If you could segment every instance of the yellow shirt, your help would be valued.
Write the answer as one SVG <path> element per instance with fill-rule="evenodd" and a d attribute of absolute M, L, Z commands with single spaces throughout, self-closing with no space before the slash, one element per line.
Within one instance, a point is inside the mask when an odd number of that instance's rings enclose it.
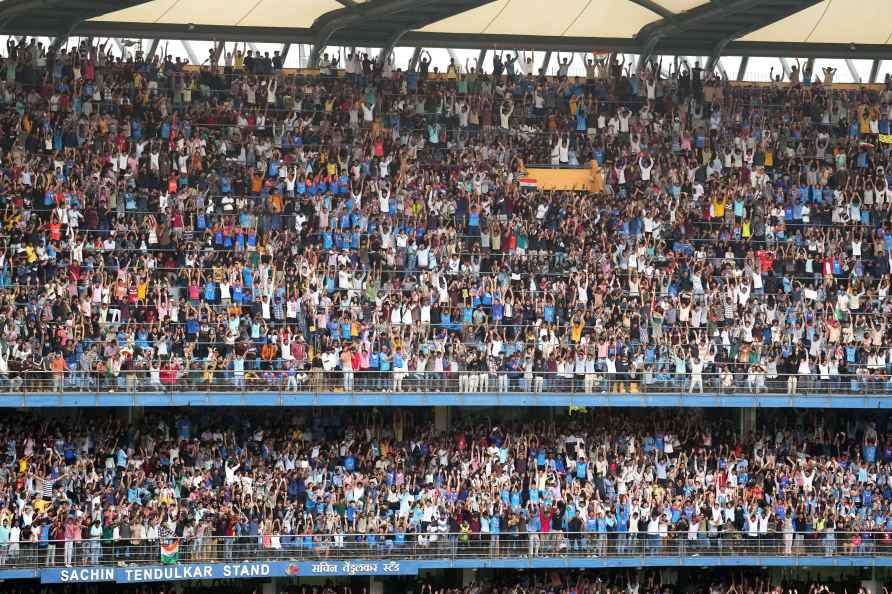
<path fill-rule="evenodd" d="M 863 105 L 858 108 L 857 112 L 859 124 L 859 133 L 864 134 L 870 133 L 870 125 L 868 116 L 869 114 L 869 109 L 867 105 Z"/>
<path fill-rule="evenodd" d="M 600 167 L 595 159 L 591 159 L 591 174 L 592 186 L 591 191 L 597 193 L 603 192 L 604 187 L 603 176 L 600 171 Z"/>

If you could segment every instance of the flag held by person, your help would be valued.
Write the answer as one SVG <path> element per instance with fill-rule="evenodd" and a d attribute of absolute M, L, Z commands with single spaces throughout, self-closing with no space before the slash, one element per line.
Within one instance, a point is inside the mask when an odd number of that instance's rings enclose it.
<path fill-rule="evenodd" d="M 163 564 L 173 564 L 178 562 L 179 543 L 178 538 L 167 543 L 162 543 L 160 550 L 160 562 Z"/>

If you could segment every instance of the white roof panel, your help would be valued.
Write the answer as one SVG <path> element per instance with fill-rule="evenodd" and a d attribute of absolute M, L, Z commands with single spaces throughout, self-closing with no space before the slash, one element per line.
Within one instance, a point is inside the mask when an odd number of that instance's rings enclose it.
<path fill-rule="evenodd" d="M 441 20 L 422 28 L 422 32 L 468 34 L 632 38 L 644 26 L 660 19 L 658 14 L 632 0 L 493 0 L 484 5 Z M 321 15 L 344 6 L 337 0 L 151 0 L 145 3 L 96 17 L 93 21 L 203 25 L 308 28 Z M 892 0 L 824 0 L 819 3 L 743 37 L 741 41 L 879 44 L 888 44 L 892 38 Z M 655 4 L 673 13 L 680 13 L 702 5 L 709 0 L 653 0 Z"/>
<path fill-rule="evenodd" d="M 864 44 L 888 44 L 892 35 L 892 2 L 888 0 L 825 0 L 819 3 L 741 38 L 741 41 L 770 42 L 847 43 Z"/>
<path fill-rule="evenodd" d="M 676 13 L 683 12 L 707 3 L 708 0 L 656 0 L 656 4 L 657 4 L 670 11 Z"/>
<path fill-rule="evenodd" d="M 178 23 L 190 23 L 198 25 L 242 26 L 285 27 L 305 28 L 310 26 L 321 14 L 344 7 L 335 0 L 150 0 L 149 2 L 103 15 L 91 20 L 100 21 L 173 24 Z"/>
<path fill-rule="evenodd" d="M 546 16 L 542 0 L 497 0 L 488 4 L 461 13 L 421 28 L 421 32 L 514 35 L 621 37 L 633 37 L 643 26 L 659 19 L 660 15 L 629 0 L 557 0 L 548 4 Z M 688 7 L 703 4 L 702 0 L 666 0 L 658 3 L 680 7 Z"/>

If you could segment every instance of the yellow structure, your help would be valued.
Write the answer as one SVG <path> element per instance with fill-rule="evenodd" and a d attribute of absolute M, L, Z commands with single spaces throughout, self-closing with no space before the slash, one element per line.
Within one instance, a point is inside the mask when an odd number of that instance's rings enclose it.
<path fill-rule="evenodd" d="M 525 177 L 536 181 L 537 188 L 541 190 L 575 190 L 595 192 L 603 192 L 604 184 L 603 175 L 596 161 L 592 160 L 589 168 L 529 168 Z"/>

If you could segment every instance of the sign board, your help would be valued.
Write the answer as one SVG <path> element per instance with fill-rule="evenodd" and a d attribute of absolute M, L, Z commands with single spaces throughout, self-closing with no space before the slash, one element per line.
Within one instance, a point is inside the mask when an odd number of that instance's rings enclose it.
<path fill-rule="evenodd" d="M 45 584 L 112 582 L 129 584 L 165 581 L 234 579 L 252 579 L 305 576 L 310 577 L 371 575 L 415 575 L 418 571 L 418 563 L 402 561 L 357 560 L 353 561 L 323 561 L 303 562 L 293 561 L 226 563 L 206 563 L 121 567 L 111 567 L 46 568 L 40 571 L 41 582 Z"/>

